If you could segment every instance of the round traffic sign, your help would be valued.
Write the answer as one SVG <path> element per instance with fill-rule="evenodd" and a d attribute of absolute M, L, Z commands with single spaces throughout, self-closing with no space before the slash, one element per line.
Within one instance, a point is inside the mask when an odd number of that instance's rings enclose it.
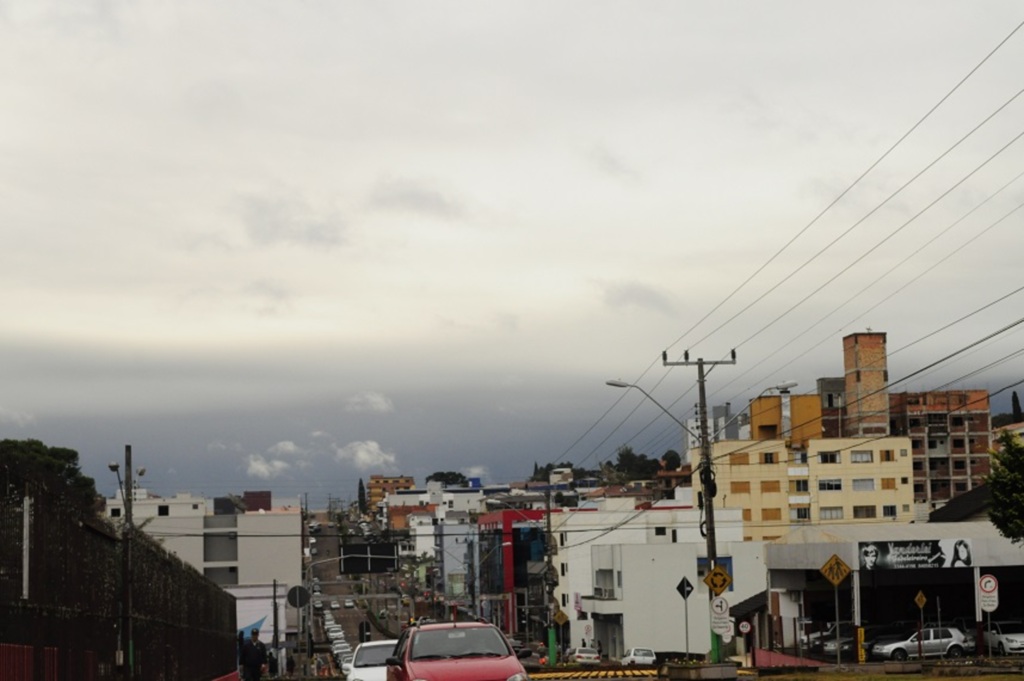
<path fill-rule="evenodd" d="M 751 625 L 749 621 L 741 621 L 738 625 L 738 629 L 740 633 L 745 634 L 750 633 L 751 629 Z"/>
<path fill-rule="evenodd" d="M 994 575 L 986 574 L 979 577 L 979 588 L 984 593 L 994 593 L 998 591 L 998 580 Z"/>
<path fill-rule="evenodd" d="M 724 597 L 716 596 L 711 601 L 711 608 L 714 613 L 720 615 L 728 614 L 729 608 L 728 602 Z"/>

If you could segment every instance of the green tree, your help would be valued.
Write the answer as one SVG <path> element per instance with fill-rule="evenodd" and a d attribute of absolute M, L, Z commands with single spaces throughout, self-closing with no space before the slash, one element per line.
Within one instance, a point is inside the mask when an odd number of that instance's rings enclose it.
<path fill-rule="evenodd" d="M 1001 447 L 991 453 L 992 465 L 991 471 L 986 480 L 990 490 L 992 501 L 989 511 L 989 519 L 1002 535 L 1015 543 L 1024 542 L 1024 447 L 1019 436 L 1009 431 L 1004 431 L 997 437 Z"/>
<path fill-rule="evenodd" d="M 468 486 L 468 480 L 464 474 L 458 472 L 448 471 L 446 472 L 436 472 L 431 474 L 426 477 L 426 482 L 435 481 L 439 481 L 447 487 L 464 487 Z"/>
<path fill-rule="evenodd" d="M 360 515 L 366 515 L 367 511 L 367 496 L 365 486 L 362 478 L 360 478 L 358 485 L 358 510 Z"/>
<path fill-rule="evenodd" d="M 50 447 L 38 440 L 4 440 L 0 441 L 0 468 L 4 469 L 4 482 L 10 490 L 23 490 L 34 485 L 45 490 L 51 484 L 57 484 L 64 487 L 70 498 L 85 511 L 90 511 L 94 508 L 98 496 L 93 478 L 81 474 L 78 451 L 62 447 Z"/>
<path fill-rule="evenodd" d="M 682 462 L 680 454 L 674 450 L 667 450 L 662 457 L 661 462 L 664 469 L 670 471 L 678 470 L 681 466 Z"/>

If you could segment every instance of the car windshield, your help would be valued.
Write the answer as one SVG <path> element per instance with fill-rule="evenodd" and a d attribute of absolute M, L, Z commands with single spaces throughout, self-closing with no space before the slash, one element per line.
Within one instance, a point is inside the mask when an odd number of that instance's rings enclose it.
<path fill-rule="evenodd" d="M 360 647 L 356 656 L 353 666 L 358 667 L 381 666 L 385 665 L 387 657 L 391 656 L 395 648 L 390 645 L 378 645 L 376 646 L 366 646 Z"/>
<path fill-rule="evenodd" d="M 1024 633 L 1024 623 L 1001 623 L 998 630 L 1001 634 L 1017 634 Z"/>
<path fill-rule="evenodd" d="M 577 654 L 584 655 L 597 655 L 597 650 L 589 648 L 577 648 Z"/>
<path fill-rule="evenodd" d="M 648 649 L 634 649 L 633 654 L 635 656 L 653 657 L 654 655 L 652 650 Z"/>
<path fill-rule="evenodd" d="M 503 657 L 511 654 L 500 633 L 495 629 L 487 627 L 449 628 L 424 630 L 417 632 L 412 641 L 410 659 L 444 659 L 454 657 L 472 657 L 476 656 Z"/>

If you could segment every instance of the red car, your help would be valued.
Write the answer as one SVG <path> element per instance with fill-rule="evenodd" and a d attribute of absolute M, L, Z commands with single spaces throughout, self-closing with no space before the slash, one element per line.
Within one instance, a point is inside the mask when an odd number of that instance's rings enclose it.
<path fill-rule="evenodd" d="M 519 657 L 528 657 L 532 652 L 526 647 L 517 655 L 501 631 L 491 624 L 475 622 L 445 622 L 410 626 L 401 634 L 392 657 L 387 658 L 387 681 L 530 681 Z"/>

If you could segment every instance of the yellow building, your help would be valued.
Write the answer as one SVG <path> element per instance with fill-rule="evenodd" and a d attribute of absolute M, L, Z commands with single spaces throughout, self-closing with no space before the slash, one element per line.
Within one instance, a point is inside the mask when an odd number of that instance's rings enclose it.
<path fill-rule="evenodd" d="M 785 440 L 739 440 L 714 443 L 712 454 L 717 488 L 716 507 L 743 509 L 744 540 L 773 540 L 803 525 L 842 522 L 910 522 L 913 518 L 913 474 L 910 439 L 905 437 L 851 438 L 808 439 L 805 447 L 790 444 Z"/>

